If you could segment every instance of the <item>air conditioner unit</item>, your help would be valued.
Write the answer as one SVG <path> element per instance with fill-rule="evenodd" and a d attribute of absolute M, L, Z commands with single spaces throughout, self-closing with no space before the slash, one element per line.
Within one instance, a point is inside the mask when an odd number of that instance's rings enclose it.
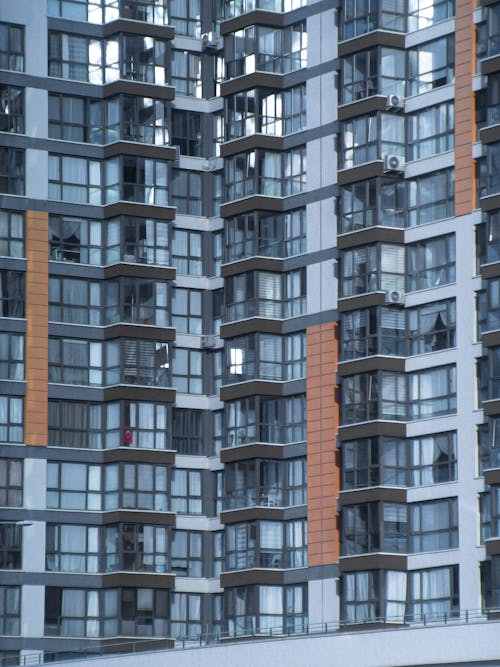
<path fill-rule="evenodd" d="M 219 46 L 219 35 L 215 32 L 213 31 L 202 34 L 201 39 L 202 43 L 202 47 L 204 50 L 211 51 L 218 50 Z"/>
<path fill-rule="evenodd" d="M 384 172 L 400 173 L 404 173 L 405 163 L 404 157 L 396 155 L 384 155 Z"/>
<path fill-rule="evenodd" d="M 404 107 L 404 97 L 394 94 L 387 97 L 387 110 L 402 110 Z"/>
<path fill-rule="evenodd" d="M 385 295 L 385 301 L 386 305 L 400 305 L 404 304 L 404 293 L 400 291 L 396 290 L 388 290 Z"/>
<path fill-rule="evenodd" d="M 214 348 L 216 345 L 216 336 L 214 335 L 203 335 L 201 341 L 201 345 L 203 348 L 210 349 Z"/>

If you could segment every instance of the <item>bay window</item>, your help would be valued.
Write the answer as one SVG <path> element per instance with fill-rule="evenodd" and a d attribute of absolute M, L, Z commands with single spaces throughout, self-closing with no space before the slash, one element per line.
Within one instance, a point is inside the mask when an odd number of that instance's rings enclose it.
<path fill-rule="evenodd" d="M 225 383 L 242 382 L 258 378 L 262 379 L 279 381 L 297 379 L 305 376 L 305 335 L 300 333 L 283 336 L 260 333 L 234 339 L 229 342 L 225 349 L 226 357 Z"/>
<path fill-rule="evenodd" d="M 368 373 L 353 375 L 342 378 L 342 424 L 346 424 L 381 419 L 403 421 L 407 420 L 407 387 L 405 373 L 393 373 L 385 371 L 373 371 Z"/>
<path fill-rule="evenodd" d="M 237 570 L 253 568 L 269 568 L 276 569 L 305 567 L 307 563 L 307 524 L 304 519 L 290 521 L 260 521 L 245 523 L 230 524 L 226 528 L 226 570 Z"/>
<path fill-rule="evenodd" d="M 306 461 L 302 457 L 285 461 L 261 460 L 251 460 L 225 465 L 225 496 L 224 509 L 232 509 L 257 505 L 260 506 L 281 507 L 293 505 L 300 505 L 306 503 Z"/>
<path fill-rule="evenodd" d="M 161 465 L 126 463 L 120 464 L 107 464 L 103 470 L 104 484 L 104 510 L 126 509 L 156 511 L 167 511 L 169 506 L 168 501 L 168 466 Z"/>
<path fill-rule="evenodd" d="M 407 483 L 407 470 L 408 463 L 407 444 L 405 440 L 386 436 L 375 437 L 343 442 L 342 447 L 342 477 L 343 489 L 347 490 L 375 486 L 400 486 L 405 487 Z"/>
<path fill-rule="evenodd" d="M 389 244 L 379 244 L 375 245 L 363 246 L 343 251 L 341 259 L 341 271 L 340 282 L 341 292 L 343 297 L 375 291 L 404 291 L 405 275 L 405 251 L 404 246 Z"/>
<path fill-rule="evenodd" d="M 225 402 L 225 447 L 235 447 L 255 442 L 265 442 L 281 444 L 304 441 L 306 437 L 306 422 L 305 395 L 294 395 L 285 398 L 253 397 Z"/>
<path fill-rule="evenodd" d="M 342 77 L 341 96 L 343 105 L 378 94 L 389 96 L 392 95 L 405 96 L 406 77 L 405 72 L 405 53 L 396 49 L 382 48 L 376 48 L 365 51 L 361 51 L 342 59 Z"/>
<path fill-rule="evenodd" d="M 49 31 L 48 54 L 49 76 L 88 82 L 95 84 L 110 83 L 121 78 L 136 81 L 166 85 L 166 40 L 153 37 L 123 33 L 103 40 L 52 31 Z"/>
<path fill-rule="evenodd" d="M 401 309 L 381 307 L 373 307 L 369 308 L 351 311 L 341 314 L 342 344 L 342 360 L 347 360 L 380 354 L 385 355 L 404 356 L 406 352 L 406 330 L 405 311 Z"/>
<path fill-rule="evenodd" d="M 283 274 L 259 271 L 251 272 L 229 277 L 226 281 L 225 298 L 226 322 L 251 317 L 281 318 L 292 317 L 303 314 L 305 307 L 306 273 L 303 268 Z"/>
<path fill-rule="evenodd" d="M 243 258 L 258 255 L 273 257 L 286 257 L 300 254 L 306 251 L 306 209 L 297 209 L 291 212 L 276 214 L 261 212 L 253 212 L 226 219 L 225 224 L 225 237 L 226 241 L 225 256 L 225 262 L 236 261 Z"/>
<path fill-rule="evenodd" d="M 233 200 L 257 194 L 276 197 L 282 197 L 296 194 L 304 190 L 306 183 L 306 146 L 301 146 L 282 152 L 276 152 L 258 149 L 228 157 L 225 162 L 226 199 Z"/>
<path fill-rule="evenodd" d="M 341 128 L 341 161 L 343 169 L 351 168 L 364 163 L 382 159 L 387 155 L 394 154 L 404 157 L 406 152 L 405 143 L 405 120 L 403 116 L 389 113 L 381 113 L 368 116 L 361 116 L 349 121 L 343 121 Z"/>
<path fill-rule="evenodd" d="M 342 513 L 341 551 L 343 556 L 377 552 L 400 553 L 407 553 L 408 549 L 407 541 L 408 529 L 407 506 L 403 504 L 384 502 L 374 502 L 343 506 Z"/>
<path fill-rule="evenodd" d="M 90 341 L 79 339 L 67 339 L 49 338 L 49 382 L 101 386 L 120 384 L 136 384 L 150 386 L 168 386 L 169 378 L 168 344 L 146 340 L 122 338 L 103 342 Z"/>
<path fill-rule="evenodd" d="M 165 573 L 167 569 L 168 539 L 167 528 L 160 526 L 126 523 L 122 523 L 104 527 L 105 542 L 104 567 L 105 572 L 118 571 L 147 572 Z"/>

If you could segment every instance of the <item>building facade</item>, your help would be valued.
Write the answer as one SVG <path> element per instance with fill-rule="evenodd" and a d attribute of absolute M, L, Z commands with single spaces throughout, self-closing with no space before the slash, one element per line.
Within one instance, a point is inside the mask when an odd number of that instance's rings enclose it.
<path fill-rule="evenodd" d="M 500 604 L 500 371 L 500 2 L 447 0 L 22 0 L 0 3 L 0 630 L 4 661 L 39 659 L 55 651 L 96 653 L 113 644 L 145 639 L 157 647 L 210 636 L 237 637 L 299 633 L 322 622 L 347 629 L 439 621 L 469 612 L 487 621 Z"/>

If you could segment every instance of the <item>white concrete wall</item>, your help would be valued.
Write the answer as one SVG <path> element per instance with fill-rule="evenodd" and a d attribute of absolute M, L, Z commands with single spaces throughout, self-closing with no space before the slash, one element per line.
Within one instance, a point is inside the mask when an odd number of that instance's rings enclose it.
<path fill-rule="evenodd" d="M 265 665 L 277 667 L 407 667 L 448 665 L 446 667 L 498 667 L 500 656 L 500 622 L 486 622 L 477 624 L 420 628 L 404 628 L 392 630 L 351 633 L 340 633 L 336 635 L 248 642 L 196 649 L 167 651 L 106 658 L 97 658 L 60 664 L 68 664 L 74 667 L 232 667 L 259 667 Z"/>

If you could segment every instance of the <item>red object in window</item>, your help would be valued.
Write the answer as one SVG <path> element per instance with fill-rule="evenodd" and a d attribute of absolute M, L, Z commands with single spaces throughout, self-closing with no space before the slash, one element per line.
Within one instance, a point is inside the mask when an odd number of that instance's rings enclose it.
<path fill-rule="evenodd" d="M 128 445 L 132 444 L 133 440 L 133 430 L 129 428 L 125 428 L 123 434 L 123 444 Z"/>

